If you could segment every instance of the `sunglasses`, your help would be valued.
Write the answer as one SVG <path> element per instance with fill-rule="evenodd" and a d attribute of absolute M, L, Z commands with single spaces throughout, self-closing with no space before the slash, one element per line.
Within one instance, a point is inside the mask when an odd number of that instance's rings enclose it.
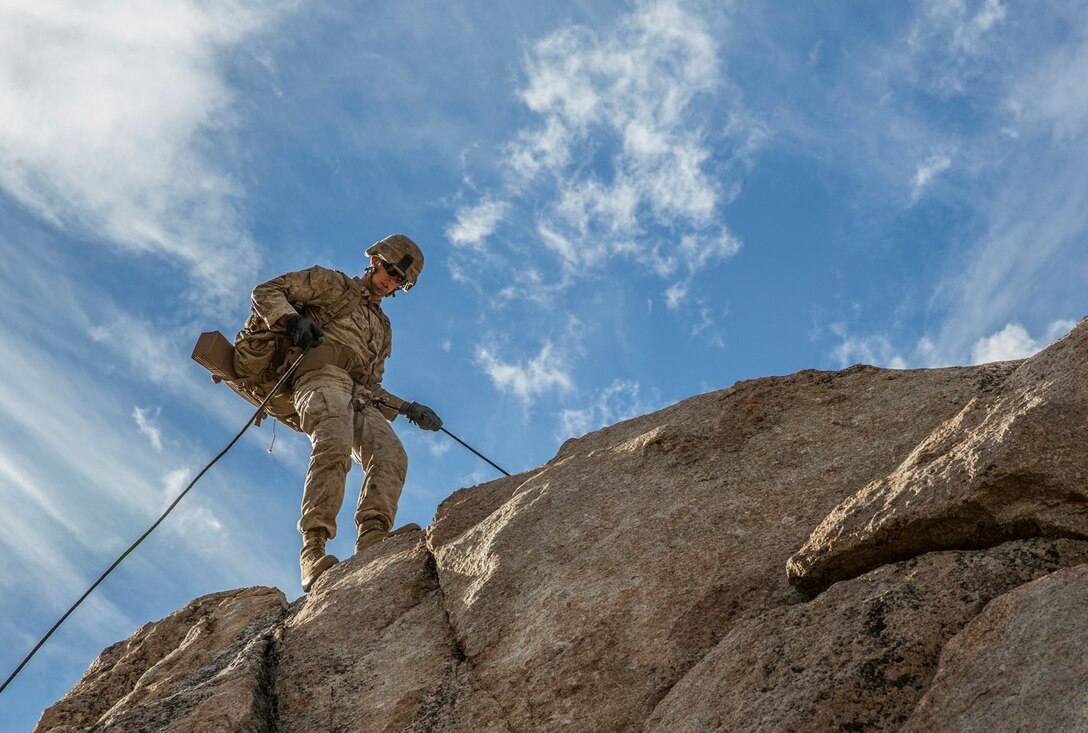
<path fill-rule="evenodd" d="M 393 265 L 381 259 L 380 263 L 385 270 L 394 280 L 398 286 L 403 287 L 407 281 L 407 276 Z"/>

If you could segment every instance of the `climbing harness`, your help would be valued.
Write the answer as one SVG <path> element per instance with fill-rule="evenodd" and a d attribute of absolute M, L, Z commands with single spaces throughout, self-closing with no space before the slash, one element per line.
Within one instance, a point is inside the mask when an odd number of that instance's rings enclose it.
<path fill-rule="evenodd" d="M 32 649 L 18 666 L 0 686 L 1 694 L 52 635 L 82 603 L 104 580 L 117 567 L 159 526 L 190 490 L 238 441 L 248 429 L 263 413 L 268 403 L 279 391 L 295 371 L 308 351 L 308 347 L 289 367 L 268 394 L 255 412 L 241 429 L 220 453 L 213 458 L 178 495 L 162 514 L 132 545 L 127 548 L 60 618 Z"/>

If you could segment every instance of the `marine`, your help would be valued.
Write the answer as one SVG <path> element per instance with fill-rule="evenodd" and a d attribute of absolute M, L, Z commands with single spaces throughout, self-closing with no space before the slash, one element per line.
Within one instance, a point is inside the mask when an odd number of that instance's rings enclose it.
<path fill-rule="evenodd" d="M 382 306 L 385 299 L 414 288 L 422 271 L 425 258 L 417 244 L 405 234 L 393 234 L 368 247 L 369 264 L 362 276 L 354 277 L 319 266 L 282 275 L 257 286 L 252 293 L 252 309 L 246 330 L 285 330 L 291 344 L 306 351 L 292 378 L 290 396 L 302 429 L 311 440 L 312 449 L 304 484 L 298 528 L 303 537 L 300 558 L 301 586 L 307 593 L 321 575 L 339 560 L 325 552 L 326 543 L 337 535 L 336 517 L 344 501 L 346 479 L 352 458 L 361 465 L 365 475 L 355 514 L 357 555 L 389 536 L 408 466 L 407 454 L 390 424 L 400 414 L 421 429 L 437 431 L 443 423 L 432 408 L 394 396 L 382 386 L 385 362 L 392 350 L 392 329 Z"/>

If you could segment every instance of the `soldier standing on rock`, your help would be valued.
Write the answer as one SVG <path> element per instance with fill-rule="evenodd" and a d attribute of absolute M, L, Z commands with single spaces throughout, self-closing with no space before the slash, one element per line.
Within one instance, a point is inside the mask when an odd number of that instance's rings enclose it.
<path fill-rule="evenodd" d="M 396 233 L 367 248 L 371 266 L 357 279 L 319 266 L 282 275 L 256 287 L 252 294 L 253 312 L 246 327 L 285 330 L 293 345 L 308 349 L 293 378 L 291 397 L 303 430 L 311 439 L 312 451 L 305 480 L 298 528 L 303 536 L 300 564 L 302 589 L 307 593 L 321 574 L 339 561 L 335 556 L 325 554 L 325 543 L 336 535 L 336 518 L 344 499 L 346 477 L 353 457 L 366 472 L 355 515 L 357 554 L 390 535 L 407 468 L 407 453 L 389 424 L 399 413 L 424 430 L 438 430 L 443 422 L 429 407 L 400 399 L 381 387 L 385 359 L 391 354 L 391 325 L 381 306 L 382 299 L 413 288 L 425 263 L 421 250 L 411 238 Z M 359 297 L 342 313 L 328 313 L 353 288 Z"/>

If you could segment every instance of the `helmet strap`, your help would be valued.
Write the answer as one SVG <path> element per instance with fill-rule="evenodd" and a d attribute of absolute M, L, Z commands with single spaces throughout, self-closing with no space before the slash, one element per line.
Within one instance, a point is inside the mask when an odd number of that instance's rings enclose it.
<path fill-rule="evenodd" d="M 386 297 L 393 298 L 400 289 L 399 287 L 397 288 L 387 295 L 385 294 L 378 293 L 372 282 L 374 275 L 379 265 L 372 265 L 367 267 L 363 274 L 364 284 L 368 291 L 383 298 Z"/>

